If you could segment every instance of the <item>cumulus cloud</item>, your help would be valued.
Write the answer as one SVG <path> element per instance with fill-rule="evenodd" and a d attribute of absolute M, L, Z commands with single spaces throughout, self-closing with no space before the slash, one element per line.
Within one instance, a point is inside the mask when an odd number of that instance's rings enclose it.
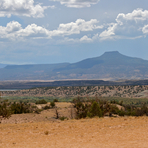
<path fill-rule="evenodd" d="M 82 36 L 84 37 L 78 38 L 73 38 L 65 37 L 60 40 L 59 40 L 55 43 L 60 44 L 69 44 L 82 43 L 89 43 L 93 42 L 93 39 L 88 37 L 87 35 Z"/>
<path fill-rule="evenodd" d="M 40 26 L 38 26 L 35 24 L 28 25 L 27 27 L 23 29 L 20 23 L 19 23 L 15 21 L 11 21 L 13 22 L 9 22 L 6 26 L 7 27 L 0 26 L 0 38 L 3 39 L 15 40 L 18 39 L 16 40 L 24 39 L 26 37 L 37 37 L 35 38 L 39 37 L 41 38 L 44 37 L 49 37 L 49 31 L 46 29 Z"/>
<path fill-rule="evenodd" d="M 96 4 L 101 0 L 51 0 L 54 1 L 58 1 L 63 5 L 67 6 L 68 7 L 81 8 L 85 7 L 89 7 L 94 4 Z"/>
<path fill-rule="evenodd" d="M 12 15 L 18 15 L 18 16 L 20 15 L 30 17 L 36 17 L 34 18 L 44 17 L 44 10 L 50 7 L 53 8 L 55 7 L 53 6 L 43 6 L 40 4 L 34 5 L 34 0 L 0 0 L 0 17 L 6 17 L 4 16 L 10 17 Z"/>
<path fill-rule="evenodd" d="M 100 34 L 99 37 L 102 39 L 106 39 L 123 38 L 137 38 L 138 36 L 142 36 L 143 33 L 146 33 L 146 28 L 148 28 L 144 25 L 148 23 L 148 10 L 137 9 L 132 12 L 133 13 L 128 13 L 126 14 L 122 13 L 118 14 L 118 15 L 115 21 L 117 22 L 115 23 L 110 23 L 107 29 Z"/>
<path fill-rule="evenodd" d="M 60 24 L 57 30 L 54 30 L 50 32 L 51 34 L 51 36 L 58 36 L 63 35 L 61 36 L 76 34 L 80 34 L 81 31 L 85 32 L 86 31 L 93 31 L 95 29 L 102 29 L 103 27 L 104 26 L 99 26 L 98 23 L 100 22 L 95 19 L 91 19 L 90 21 L 86 21 L 82 19 L 78 19 L 74 22 L 73 22 L 65 24 Z"/>
<path fill-rule="evenodd" d="M 17 32 L 18 34 L 18 36 L 23 37 L 42 37 L 40 38 L 45 37 L 49 37 L 49 31 L 46 29 L 40 26 L 38 26 L 35 24 L 30 24 L 32 25 L 28 25 L 25 29 L 22 29 Z"/>
<path fill-rule="evenodd" d="M 142 31 L 144 34 L 148 34 L 148 25 L 145 25 L 142 29 Z"/>
<path fill-rule="evenodd" d="M 9 22 L 6 26 L 7 27 L 1 26 L 0 27 L 0 38 L 13 40 L 17 39 L 18 40 L 29 38 L 35 39 L 42 38 L 48 38 L 46 39 L 52 38 L 56 36 L 60 36 L 62 37 L 69 36 L 75 34 L 79 34 L 82 32 L 92 31 L 96 29 L 101 29 L 104 27 L 98 25 L 99 22 L 95 19 L 91 19 L 90 21 L 86 21 L 82 19 L 78 19 L 74 22 L 73 22 L 65 24 L 60 24 L 58 28 L 55 30 L 49 30 L 41 26 L 39 26 L 35 24 L 31 24 L 22 29 L 22 27 L 20 23 L 16 21 Z M 91 39 L 86 36 L 83 36 L 81 39 L 81 41 L 90 41 Z"/>
<path fill-rule="evenodd" d="M 93 40 L 87 36 L 85 34 L 80 40 L 80 42 L 92 42 Z"/>
<path fill-rule="evenodd" d="M 9 33 L 18 31 L 22 29 L 21 24 L 17 23 L 19 22 L 13 21 L 9 23 L 8 23 L 6 27 L 4 27 L 2 28 L 6 31 L 5 32 Z"/>
<path fill-rule="evenodd" d="M 84 37 L 78 38 L 73 38 L 65 37 L 61 40 L 60 40 L 56 43 L 61 44 L 70 44 L 68 43 L 72 44 L 75 43 L 73 44 L 78 43 L 91 43 L 95 41 L 98 41 L 99 37 L 98 34 L 94 34 L 92 37 L 88 37 L 87 35 L 82 36 Z"/>

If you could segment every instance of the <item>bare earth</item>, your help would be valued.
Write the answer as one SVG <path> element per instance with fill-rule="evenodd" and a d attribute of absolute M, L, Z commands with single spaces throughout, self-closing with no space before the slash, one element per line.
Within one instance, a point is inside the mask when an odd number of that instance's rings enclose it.
<path fill-rule="evenodd" d="M 97 118 L 91 119 L 73 120 L 53 122 L 40 122 L 30 123 L 8 124 L 1 124 L 0 127 L 1 134 L 0 135 L 0 147 L 3 148 L 47 148 L 47 147 L 52 148 L 110 148 L 148 148 L 148 118 L 146 117 L 134 118 L 136 117 L 124 117 L 122 118 Z M 46 136 L 45 132 L 49 133 Z"/>
<path fill-rule="evenodd" d="M 0 148 L 148 148 L 148 117 L 144 116 L 145 117 L 126 117 L 108 118 L 110 117 L 102 118 L 85 119 L 77 120 L 73 119 L 64 121 L 61 121 L 54 118 L 55 114 L 54 110 L 43 111 L 41 114 L 30 114 L 12 115 L 12 117 L 7 120 L 3 121 L 0 125 Z M 57 106 L 60 111 L 61 115 L 69 116 L 69 104 L 60 104 L 60 102 Z"/>

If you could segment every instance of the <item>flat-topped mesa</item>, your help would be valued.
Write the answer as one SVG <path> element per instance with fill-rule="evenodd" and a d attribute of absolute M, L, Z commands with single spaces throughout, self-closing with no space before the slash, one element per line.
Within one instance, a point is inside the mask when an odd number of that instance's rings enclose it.
<path fill-rule="evenodd" d="M 119 79 L 148 79 L 148 68 L 147 70 L 148 64 L 148 60 L 144 60 L 139 58 L 131 57 L 122 54 L 117 51 L 109 51 L 100 56 L 92 58 L 88 58 L 78 62 L 70 64 L 71 63 L 50 64 L 25 65 L 11 65 L 4 68 L 0 68 L 0 80 L 53 80 L 72 79 L 108 79 L 112 80 Z"/>
<path fill-rule="evenodd" d="M 117 51 L 111 51 L 109 52 L 105 52 L 105 53 L 99 57 L 108 58 L 114 57 L 112 58 L 118 57 L 122 57 L 120 56 L 124 57 L 122 56 L 126 57 Z"/>
<path fill-rule="evenodd" d="M 104 55 L 107 54 L 121 54 L 117 51 L 107 51 L 109 52 L 105 52 Z"/>

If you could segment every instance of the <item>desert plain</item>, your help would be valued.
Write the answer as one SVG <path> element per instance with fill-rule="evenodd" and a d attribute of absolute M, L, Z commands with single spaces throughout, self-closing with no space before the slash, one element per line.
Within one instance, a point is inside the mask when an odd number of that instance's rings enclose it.
<path fill-rule="evenodd" d="M 89 118 L 77 120 L 75 119 L 71 119 L 62 121 L 58 119 L 55 119 L 55 112 L 54 108 L 49 110 L 45 110 L 39 114 L 30 113 L 32 114 L 20 114 L 12 115 L 9 119 L 3 120 L 0 126 L 0 148 L 48 148 L 46 147 L 53 148 L 128 148 L 148 148 L 148 117 L 144 116 L 140 117 L 102 117 L 104 118 L 95 117 L 91 119 Z M 71 114 L 69 109 L 70 103 L 56 103 L 60 111 L 60 116 L 64 115 L 68 117 Z"/>

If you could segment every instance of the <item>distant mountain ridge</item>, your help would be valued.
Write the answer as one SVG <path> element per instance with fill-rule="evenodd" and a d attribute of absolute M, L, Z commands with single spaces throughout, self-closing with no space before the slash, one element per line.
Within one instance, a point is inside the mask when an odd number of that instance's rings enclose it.
<path fill-rule="evenodd" d="M 90 58 L 74 63 L 70 64 L 70 63 L 51 64 L 47 64 L 25 65 L 9 65 L 0 69 L 0 80 L 56 80 L 77 79 L 100 79 L 107 80 L 128 79 L 147 79 L 148 77 L 148 60 L 144 60 L 139 58 L 135 58 L 127 56 L 121 54 L 117 51 L 114 51 L 110 52 L 106 52 L 102 55 L 98 57 Z"/>

